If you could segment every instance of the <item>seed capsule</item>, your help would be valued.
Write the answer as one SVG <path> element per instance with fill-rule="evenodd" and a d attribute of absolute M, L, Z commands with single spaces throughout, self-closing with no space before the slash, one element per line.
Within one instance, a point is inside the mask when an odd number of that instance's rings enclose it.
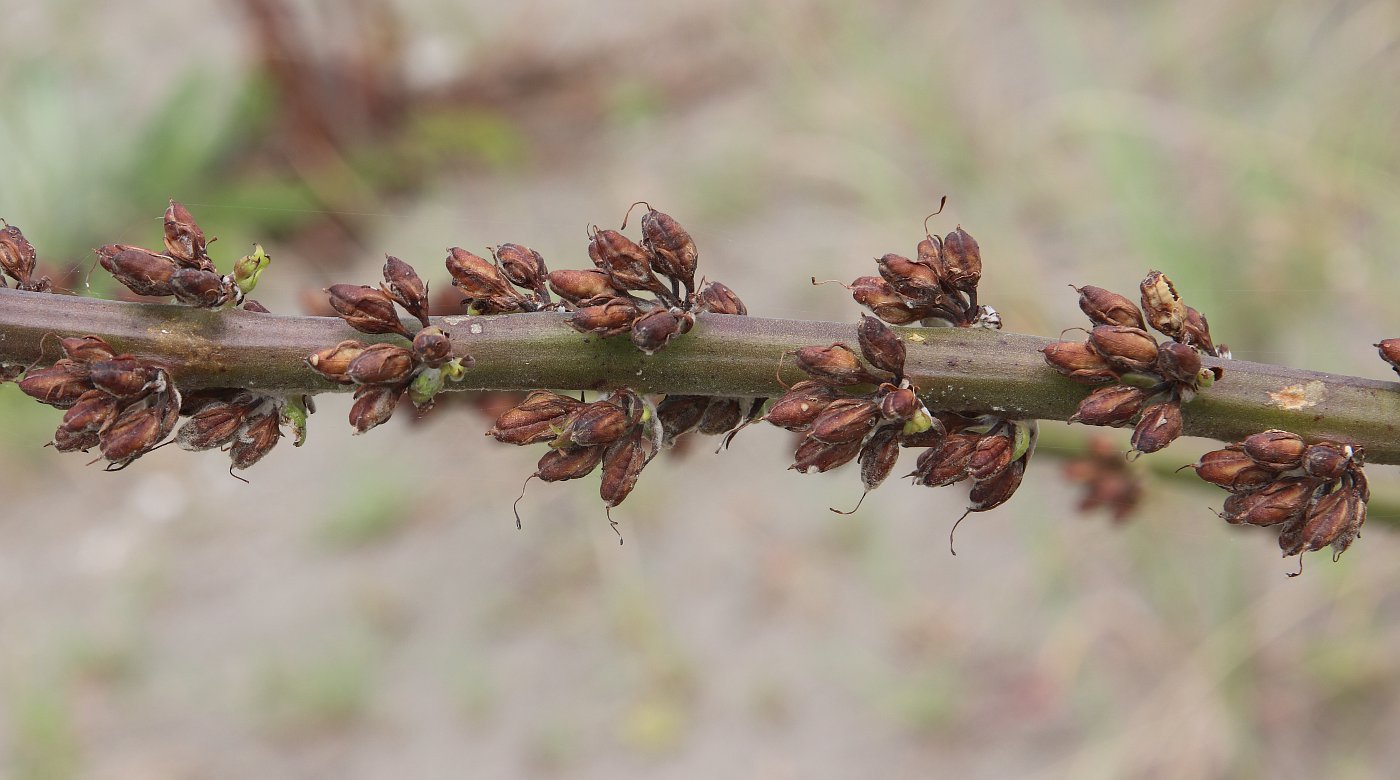
<path fill-rule="evenodd" d="M 1081 400 L 1075 413 L 1068 421 L 1100 426 L 1116 426 L 1125 425 L 1140 412 L 1148 396 L 1144 390 L 1126 385 L 1112 385 L 1098 388 Z"/>
<path fill-rule="evenodd" d="M 506 243 L 495 248 L 494 254 L 505 277 L 516 286 L 529 290 L 543 292 L 549 272 L 542 256 L 533 250 L 518 244 Z"/>
<path fill-rule="evenodd" d="M 308 356 L 307 363 L 316 371 L 332 381 L 343 384 L 350 384 L 354 381 L 346 374 L 351 363 L 364 352 L 368 345 L 362 342 L 353 340 L 345 340 L 332 347 L 327 348 Z"/>
<path fill-rule="evenodd" d="M 199 268 L 181 267 L 172 272 L 169 282 L 171 293 L 182 304 L 203 308 L 218 308 L 237 298 L 237 288 L 229 277 L 222 277 L 217 273 Z"/>
<path fill-rule="evenodd" d="M 863 356 L 872 366 L 892 373 L 898 378 L 903 376 L 906 354 L 905 344 L 892 330 L 876 317 L 862 314 L 862 320 L 858 330 L 858 342 Z"/>
<path fill-rule="evenodd" d="M 382 270 L 384 281 L 380 288 L 386 295 L 420 321 L 424 328 L 429 327 L 429 310 L 428 287 L 411 265 L 394 256 L 386 254 L 386 261 Z"/>
<path fill-rule="evenodd" d="M 772 406 L 765 415 L 764 419 L 776 426 L 793 431 L 802 431 L 809 430 L 812 422 L 837 396 L 837 392 L 829 385 L 813 380 L 804 380 L 795 384 L 781 397 Z"/>
<path fill-rule="evenodd" d="M 1154 270 L 1150 272 L 1140 285 L 1142 309 L 1146 315 L 1147 322 L 1154 329 L 1176 340 L 1182 340 L 1187 314 L 1187 307 L 1181 301 L 1170 280 L 1162 273 Z"/>
<path fill-rule="evenodd" d="M 1086 344 L 1067 342 L 1055 342 L 1041 349 L 1047 364 L 1070 379 L 1083 383 L 1094 383 L 1116 379 L 1117 375 L 1103 358 Z"/>
<path fill-rule="evenodd" d="M 645 354 L 651 355 L 663 348 L 677 336 L 688 332 L 694 324 L 694 316 L 677 308 L 671 309 L 655 309 L 635 319 L 631 325 L 631 341 Z"/>
<path fill-rule="evenodd" d="M 164 232 L 164 242 L 168 255 L 185 267 L 214 271 L 213 265 L 209 260 L 206 249 L 206 241 L 203 231 L 199 228 L 190 212 L 179 202 L 171 200 L 163 218 Z"/>
<path fill-rule="evenodd" d="M 938 276 L 942 278 L 944 271 L 942 255 L 943 246 L 941 238 L 928 235 L 916 247 L 916 262 L 929 268 Z"/>
<path fill-rule="evenodd" d="M 355 400 L 349 414 L 349 420 L 356 434 L 361 434 L 387 421 L 391 416 L 405 388 L 403 385 L 363 385 L 356 390 L 354 396 Z"/>
<path fill-rule="evenodd" d="M 856 458 L 862 450 L 862 440 L 857 440 L 840 443 L 830 443 L 817 440 L 808 436 L 801 442 L 794 455 L 794 462 L 790 469 L 805 474 L 816 472 L 821 473 L 831 470 L 847 463 Z"/>
<path fill-rule="evenodd" d="M 1306 446 L 1302 458 L 1302 464 L 1306 474 L 1326 480 L 1339 479 L 1352 463 L 1354 450 L 1351 446 L 1324 442 Z"/>
<path fill-rule="evenodd" d="M 1270 526 L 1294 521 L 1301 517 L 1317 485 L 1316 481 L 1305 477 L 1285 479 L 1270 483 L 1252 492 L 1235 493 L 1225 501 L 1221 517 L 1231 524 L 1247 524 L 1261 526 Z"/>
<path fill-rule="evenodd" d="M 83 393 L 64 415 L 61 427 L 75 433 L 86 431 L 97 432 L 116 416 L 122 404 L 122 400 L 100 390 L 93 389 Z"/>
<path fill-rule="evenodd" d="M 549 273 L 548 278 L 549 287 L 564 300 L 576 305 L 583 305 L 601 299 L 605 300 L 624 296 L 625 292 L 612 285 L 607 274 L 600 270 L 557 270 Z"/>
<path fill-rule="evenodd" d="M 1109 363 L 1112 367 L 1122 370 L 1144 372 L 1154 370 L 1158 355 L 1158 344 L 1146 331 L 1138 328 L 1113 325 L 1101 325 L 1094 327 L 1089 336 L 1089 346 Z"/>
<path fill-rule="evenodd" d="M 705 311 L 719 314 L 740 315 L 747 315 L 747 308 L 737 295 L 729 287 L 719 282 L 710 282 L 696 294 L 696 308 L 701 311 Z"/>
<path fill-rule="evenodd" d="M 115 356 L 115 350 L 98 336 L 90 336 L 64 338 L 60 340 L 60 344 L 66 355 L 75 362 L 86 363 L 109 359 Z"/>
<path fill-rule="evenodd" d="M 0 232 L 0 270 L 14 278 L 21 286 L 30 280 L 37 263 L 37 254 L 33 246 L 24 236 L 18 227 L 13 225 L 6 225 Z M 3 275 L 0 275 L 0 285 L 3 285 Z"/>
<path fill-rule="evenodd" d="M 944 280 L 950 287 L 967 292 L 974 290 L 979 283 L 982 270 L 979 244 L 960 226 L 944 237 L 942 252 L 944 275 Z"/>
<path fill-rule="evenodd" d="M 538 461 L 535 476 L 545 482 L 555 482 L 581 478 L 593 472 L 600 463 L 606 451 L 605 447 L 566 447 L 547 451 Z"/>
<path fill-rule="evenodd" d="M 513 289 L 497 267 L 483 258 L 459 247 L 451 247 L 445 264 L 453 279 L 453 285 L 459 288 L 469 300 L 520 299 L 520 294 Z"/>
<path fill-rule="evenodd" d="M 878 405 L 873 401 L 857 398 L 838 398 L 829 404 L 813 421 L 809 438 L 829 443 L 841 443 L 863 440 L 880 421 Z"/>
<path fill-rule="evenodd" d="M 950 434 L 938 446 L 927 450 L 919 456 L 915 471 L 909 475 L 915 477 L 916 484 L 931 487 L 941 487 L 963 480 L 968 476 L 969 460 L 981 437 L 971 434 Z"/>
<path fill-rule="evenodd" d="M 1322 549 L 1358 526 L 1359 510 L 1355 494 L 1350 487 L 1344 486 L 1332 492 L 1315 499 L 1307 508 L 1303 517 L 1284 528 L 1280 535 L 1279 543 L 1285 557 Z"/>
<path fill-rule="evenodd" d="M 889 426 L 876 431 L 863 446 L 858 457 L 863 485 L 867 491 L 876 489 L 889 475 L 896 464 L 899 454 L 899 437 L 900 431 L 898 426 Z"/>
<path fill-rule="evenodd" d="M 1387 339 L 1375 344 L 1382 359 L 1389 363 L 1396 372 L 1400 374 L 1400 338 L 1394 339 Z"/>
<path fill-rule="evenodd" d="M 698 264 L 698 252 L 690 235 L 670 216 L 662 212 L 649 208 L 641 221 L 643 244 L 651 252 L 653 269 L 658 273 L 683 285 L 688 298 L 694 288 L 694 277 Z"/>
<path fill-rule="evenodd" d="M 92 389 L 92 385 L 87 379 L 87 373 L 84 368 L 70 360 L 60 359 L 51 367 L 30 371 L 17 383 L 21 391 L 42 403 L 61 409 L 67 409 L 73 406 L 83 394 Z"/>
<path fill-rule="evenodd" d="M 646 290 L 665 298 L 670 296 L 670 291 L 652 272 L 648 255 L 644 249 L 615 230 L 596 230 L 590 240 L 588 251 L 596 266 L 606 273 L 614 286 L 627 290 Z"/>
<path fill-rule="evenodd" d="M 914 304 L 936 302 L 942 295 L 941 281 L 936 270 L 924 264 L 916 263 L 901 255 L 889 253 L 876 260 L 880 275 L 897 294 Z"/>
<path fill-rule="evenodd" d="M 1195 385 L 1201 369 L 1200 355 L 1194 347 L 1175 342 L 1168 342 L 1158 346 L 1157 371 L 1166 379 L 1184 383 L 1188 385 Z"/>
<path fill-rule="evenodd" d="M 991 435 L 980 438 L 969 457 L 968 464 L 968 476 L 976 480 L 986 480 L 998 475 L 1008 468 L 1012 462 L 1013 442 L 1010 437 L 1002 435 Z"/>
<path fill-rule="evenodd" d="M 635 486 L 638 476 L 658 451 L 658 445 L 646 433 L 645 426 L 638 426 L 632 433 L 610 445 L 603 456 L 603 469 L 599 495 L 607 508 L 613 508 L 623 502 Z"/>
<path fill-rule="evenodd" d="M 1301 436 L 1281 430 L 1270 430 L 1248 436 L 1242 443 L 1243 449 L 1255 462 L 1278 471 L 1284 471 L 1300 467 L 1307 446 Z"/>
<path fill-rule="evenodd" d="M 722 435 L 738 427 L 743 420 L 743 404 L 739 398 L 725 397 L 713 398 L 705 410 L 698 426 L 699 432 L 705 435 Z"/>
<path fill-rule="evenodd" d="M 895 388 L 886 384 L 882 389 L 889 388 L 879 399 L 879 407 L 881 416 L 888 420 L 904 422 L 911 420 L 925 408 L 912 388 Z"/>
<path fill-rule="evenodd" d="M 128 407 L 116 417 L 100 435 L 100 446 L 103 457 L 114 464 L 125 465 L 154 448 L 161 441 L 163 410 L 155 406 L 137 404 Z"/>
<path fill-rule="evenodd" d="M 1189 306 L 1185 306 L 1186 314 L 1182 330 L 1181 342 L 1197 347 L 1209 354 L 1217 355 L 1217 349 L 1213 343 L 1206 318 L 1197 310 Z"/>
<path fill-rule="evenodd" d="M 604 303 L 581 308 L 573 312 L 568 319 L 568 324 L 577 331 L 602 337 L 614 336 L 629 332 L 633 323 L 640 314 L 635 304 L 629 299 L 620 297 L 611 299 Z"/>
<path fill-rule="evenodd" d="M 178 266 L 172 258 L 143 249 L 124 245 L 108 245 L 97 250 L 100 265 L 112 274 L 118 281 L 138 295 L 168 297 L 174 294 L 170 282 Z"/>
<path fill-rule="evenodd" d="M 1079 306 L 1095 325 L 1117 325 L 1142 329 L 1146 328 L 1142 314 L 1138 308 L 1126 297 L 1099 287 L 1087 286 L 1075 289 L 1079 294 Z"/>
<path fill-rule="evenodd" d="M 89 451 L 93 447 L 99 446 L 101 441 L 99 432 L 95 430 L 88 430 L 74 431 L 63 426 L 56 428 L 52 443 L 55 449 L 59 452 Z"/>
<path fill-rule="evenodd" d="M 868 308 L 880 319 L 895 325 L 907 325 L 923 318 L 922 312 L 908 305 L 902 297 L 886 282 L 880 276 L 862 276 L 853 281 L 850 287 L 853 299 L 859 304 Z"/>
<path fill-rule="evenodd" d="M 398 384 L 407 381 L 416 366 L 413 352 L 407 348 L 387 343 L 376 343 L 370 345 L 351 361 L 346 371 L 346 377 L 355 383 L 364 385 L 379 384 Z"/>
<path fill-rule="evenodd" d="M 1233 492 L 1246 492 L 1258 489 L 1274 481 L 1277 477 L 1277 472 L 1258 463 L 1245 452 L 1236 445 L 1224 449 L 1206 452 L 1193 467 L 1199 477 L 1203 480 Z"/>
<path fill-rule="evenodd" d="M 207 405 L 193 415 L 179 430 L 176 435 L 176 442 L 180 448 L 191 451 L 202 451 L 222 446 L 233 441 L 251 411 L 251 397 L 248 402 L 241 403 L 223 402 L 215 402 Z"/>
<path fill-rule="evenodd" d="M 796 363 L 800 369 L 815 379 L 832 385 L 843 386 L 879 382 L 864 367 L 855 353 L 846 345 L 838 343 L 827 347 L 810 346 L 801 348 L 796 352 Z"/>
<path fill-rule="evenodd" d="M 711 400 L 709 396 L 669 394 L 657 406 L 657 415 L 662 427 L 662 440 L 664 446 L 671 446 L 678 437 L 696 428 L 704 417 Z"/>
<path fill-rule="evenodd" d="M 381 290 L 364 285 L 336 284 L 327 289 L 330 304 L 351 327 L 368 334 L 396 333 L 407 338 L 411 337 L 399 318 L 391 298 Z"/>
<path fill-rule="evenodd" d="M 504 443 L 521 445 L 552 441 L 563 428 L 568 417 L 584 405 L 579 400 L 544 390 L 535 390 L 516 406 L 500 415 L 487 434 Z"/>
<path fill-rule="evenodd" d="M 1178 402 L 1165 402 L 1150 405 L 1145 408 L 1132 436 L 1131 443 L 1134 450 L 1143 453 L 1152 453 L 1164 448 L 1181 435 L 1183 421 Z"/>
<path fill-rule="evenodd" d="M 230 446 L 230 456 L 233 469 L 243 470 L 249 468 L 268 454 L 281 438 L 280 421 L 276 413 L 269 411 L 246 421 Z"/>
<path fill-rule="evenodd" d="M 569 446 L 589 446 L 606 445 L 618 440 L 632 428 L 628 414 L 613 401 L 598 401 L 584 406 L 573 414 L 552 446 L 556 447 Z"/>
<path fill-rule="evenodd" d="M 452 357 L 452 344 L 448 335 L 440 328 L 433 326 L 423 328 L 413 337 L 413 352 L 425 365 L 435 368 L 440 367 Z"/>
<path fill-rule="evenodd" d="M 1003 471 L 988 479 L 975 482 L 969 494 L 969 511 L 976 512 L 988 511 L 1003 504 L 1011 498 L 1023 480 L 1025 469 L 1025 460 L 1018 460 L 1013 462 Z"/>

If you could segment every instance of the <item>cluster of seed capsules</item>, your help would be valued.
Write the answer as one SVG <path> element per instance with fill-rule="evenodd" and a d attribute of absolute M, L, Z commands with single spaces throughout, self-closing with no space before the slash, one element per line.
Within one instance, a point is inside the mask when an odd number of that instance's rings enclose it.
<path fill-rule="evenodd" d="M 1232 492 L 1219 515 L 1229 523 L 1279 528 L 1279 544 L 1285 557 L 1319 550 L 1330 545 L 1336 559 L 1356 539 L 1366 519 L 1369 488 L 1363 472 L 1364 453 L 1360 447 L 1325 440 L 1309 444 L 1300 435 L 1280 430 L 1269 430 L 1246 437 L 1243 441 L 1205 454 L 1193 467 L 1200 478 Z"/>
<path fill-rule="evenodd" d="M 454 357 L 450 334 L 429 322 L 428 285 L 409 264 L 394 256 L 386 256 L 381 286 L 337 284 L 327 289 L 330 305 L 345 322 L 363 334 L 401 336 L 403 343 L 344 340 L 307 357 L 308 366 L 335 383 L 356 386 L 349 420 L 357 435 L 388 421 L 405 394 L 420 412 L 429 409 L 448 381 L 460 381 L 474 362 L 470 356 Z M 417 321 L 412 332 L 399 316 L 396 306 L 401 307 Z"/>
<path fill-rule="evenodd" d="M 1086 343 L 1063 341 L 1042 348 L 1046 362 L 1066 377 L 1081 383 L 1100 385 L 1081 401 L 1070 421 L 1103 426 L 1126 426 L 1137 420 L 1132 438 L 1132 450 L 1143 454 L 1161 450 L 1181 435 L 1183 421 L 1181 407 L 1224 374 L 1220 367 L 1202 368 L 1201 353 L 1228 358 L 1228 349 L 1213 344 L 1205 316 L 1182 302 L 1171 282 L 1160 272 L 1151 271 L 1140 285 L 1142 310 L 1128 298 L 1096 286 L 1078 287 L 1080 308 L 1093 323 Z M 1172 340 L 1161 343 L 1145 329 L 1149 326 Z"/>

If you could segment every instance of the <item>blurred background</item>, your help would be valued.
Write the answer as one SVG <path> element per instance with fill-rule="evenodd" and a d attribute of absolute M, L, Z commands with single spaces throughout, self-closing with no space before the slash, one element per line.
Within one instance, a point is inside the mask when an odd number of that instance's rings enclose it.
<path fill-rule="evenodd" d="M 953 558 L 946 535 L 967 501 L 965 487 L 925 490 L 894 479 L 844 518 L 861 490 L 853 470 L 804 477 L 788 470 L 792 438 L 766 426 L 745 431 L 721 457 L 704 442 L 652 464 L 616 516 L 627 539 L 619 548 L 596 495 L 597 479 L 530 487 L 517 532 L 510 506 L 541 449 L 502 447 L 481 436 L 490 421 L 465 402 L 350 440 L 347 397 L 323 397 L 304 449 L 281 446 L 237 482 L 220 454 L 161 449 L 116 475 L 42 448 L 61 415 L 0 388 L 0 775 L 19 778 L 472 777 L 1377 777 L 1400 759 L 1400 536 L 1377 521 L 1339 564 L 1315 554 L 1297 580 L 1268 532 L 1230 528 L 1212 514 L 1226 494 L 1147 475 L 1142 510 L 1123 524 L 1077 509 L 1079 491 L 1062 473 L 1070 447 L 1046 446 L 1010 504 L 962 524 Z M 934 231 L 960 223 L 981 241 L 986 269 L 981 293 L 1014 331 L 1048 336 L 1082 323 L 1069 282 L 1131 292 L 1148 268 L 1164 269 L 1240 358 L 1392 379 L 1370 344 L 1400 333 L 1400 7 L 1393 2 L 849 3 L 821 0 L 669 4 L 194 0 L 182 3 L 0 2 L 0 215 L 23 228 L 60 284 L 83 291 L 92 247 L 113 241 L 158 247 L 167 197 L 186 203 L 225 267 L 257 239 L 275 259 L 256 297 L 277 313 L 303 310 L 302 290 L 375 279 L 385 251 L 407 258 L 444 290 L 443 247 L 525 242 L 558 267 L 586 267 L 584 226 L 617 224 L 639 198 L 675 215 L 698 240 L 703 272 L 736 288 L 754 315 L 856 321 L 858 310 L 841 289 L 806 281 L 873 273 L 872 256 L 912 251 L 941 195 L 951 198 Z M 1210 445 L 1187 440 L 1145 460 L 1175 469 Z M 1376 490 L 1397 490 L 1393 469 L 1374 467 Z"/>

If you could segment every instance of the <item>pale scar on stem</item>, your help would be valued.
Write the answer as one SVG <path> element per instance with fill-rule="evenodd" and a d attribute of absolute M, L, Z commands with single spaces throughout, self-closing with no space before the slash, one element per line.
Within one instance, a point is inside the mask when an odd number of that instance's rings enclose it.
<path fill-rule="evenodd" d="M 1272 402 L 1282 410 L 1291 411 L 1298 411 L 1318 404 L 1325 398 L 1325 385 L 1320 381 L 1314 380 L 1303 384 L 1293 385 L 1285 387 L 1277 391 L 1270 391 L 1268 394 Z"/>

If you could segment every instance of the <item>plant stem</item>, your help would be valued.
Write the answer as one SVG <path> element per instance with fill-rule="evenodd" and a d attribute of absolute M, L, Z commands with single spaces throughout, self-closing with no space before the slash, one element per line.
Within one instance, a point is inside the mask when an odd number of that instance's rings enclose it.
<path fill-rule="evenodd" d="M 599 341 L 573 332 L 558 313 L 487 316 L 451 316 L 434 319 L 451 334 L 458 354 L 470 354 L 477 362 L 457 389 L 599 389 L 624 385 L 646 392 L 772 397 L 783 392 L 777 376 L 781 361 L 784 383 L 803 377 L 782 354 L 803 346 L 857 341 L 853 324 L 703 314 L 692 331 L 652 357 L 641 354 L 624 336 Z M 0 362 L 49 364 L 61 354 L 55 336 L 98 335 L 118 349 L 166 363 L 182 388 L 241 387 L 279 393 L 316 393 L 348 389 L 328 382 L 305 366 L 306 355 L 345 339 L 384 340 L 396 337 L 366 337 L 334 318 L 265 315 L 237 310 L 218 312 L 161 304 L 138 304 L 0 289 Z M 1365 447 L 1368 462 L 1400 464 L 1400 384 L 1263 364 L 1204 358 L 1205 365 L 1224 365 L 1226 376 L 1185 408 L 1185 434 L 1234 441 L 1266 428 L 1290 430 L 1304 436 L 1348 441 Z M 1066 420 L 1088 389 L 1064 379 L 1045 364 L 1039 350 L 1053 339 L 988 330 L 901 328 L 908 345 L 907 372 L 933 408 L 996 412 L 1008 417 Z"/>

